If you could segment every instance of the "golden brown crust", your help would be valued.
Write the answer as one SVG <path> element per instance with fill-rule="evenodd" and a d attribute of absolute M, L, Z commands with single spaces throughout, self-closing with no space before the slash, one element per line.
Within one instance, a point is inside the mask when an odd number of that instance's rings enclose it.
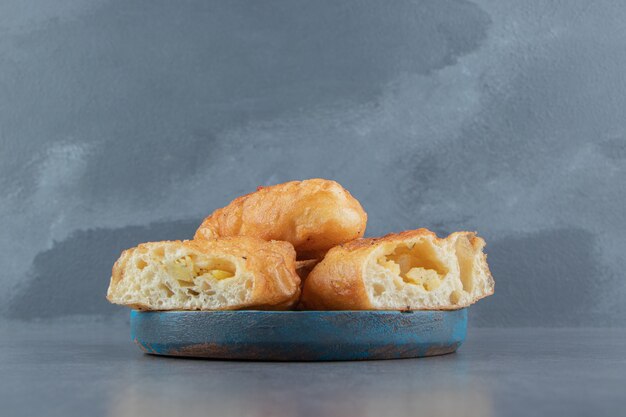
<path fill-rule="evenodd" d="M 267 240 L 283 240 L 293 244 L 297 252 L 298 259 L 307 259 L 320 258 L 331 247 L 363 236 L 366 226 L 367 216 L 360 204 L 348 191 L 334 181 L 322 179 L 311 179 L 303 181 L 294 181 L 267 187 L 261 187 L 255 192 L 237 198 L 225 207 L 215 211 L 203 221 L 196 233 L 194 239 L 212 239 L 228 236 L 251 236 Z"/>
<path fill-rule="evenodd" d="M 367 238 L 363 238 L 354 240 L 341 245 L 340 246 L 350 252 L 361 250 L 365 250 L 379 244 L 387 242 L 402 242 L 405 240 L 423 236 L 427 236 L 441 241 L 442 239 L 437 237 L 435 233 L 425 228 L 421 228 L 419 229 L 403 231 L 398 233 L 390 233 L 381 237 Z"/>
<path fill-rule="evenodd" d="M 360 239 L 333 248 L 327 253 L 322 262 L 318 263 L 308 275 L 304 283 L 300 305 L 301 309 L 322 310 L 367 310 L 372 308 L 362 277 L 365 262 L 370 252 L 369 250 L 375 243 L 375 239 Z"/>
<path fill-rule="evenodd" d="M 277 241 L 267 241 L 250 237 L 232 237 L 215 240 L 150 242 L 141 244 L 136 247 L 124 251 L 114 265 L 112 271 L 111 281 L 107 298 L 111 302 L 148 310 L 155 306 L 121 302 L 121 297 L 118 290 L 118 284 L 125 279 L 126 264 L 129 258 L 136 252 L 153 250 L 157 247 L 167 245 L 184 249 L 188 252 L 207 255 L 226 255 L 241 258 L 245 271 L 254 274 L 254 286 L 251 298 L 245 306 L 233 306 L 232 309 L 244 308 L 267 309 L 287 309 L 298 303 L 300 292 L 300 280 L 296 272 L 295 251 L 292 245 L 287 242 Z"/>
<path fill-rule="evenodd" d="M 444 239 L 438 237 L 431 231 L 424 228 L 388 234 L 382 237 L 358 239 L 332 248 L 308 276 L 304 284 L 300 305 L 301 309 L 324 310 L 366 310 L 375 309 L 366 288 L 364 280 L 365 269 L 369 258 L 372 253 L 388 243 L 404 243 L 424 236 L 438 246 L 456 240 L 458 236 L 463 235 L 468 238 L 471 245 L 481 255 L 481 266 L 485 269 L 488 276 L 490 291 L 477 297 L 474 301 L 493 293 L 494 283 L 486 263 L 486 255 L 481 251 L 485 244 L 484 240 L 469 232 L 457 232 Z M 445 310 L 451 310 L 463 307 L 451 305 L 442 305 L 436 309 Z"/>

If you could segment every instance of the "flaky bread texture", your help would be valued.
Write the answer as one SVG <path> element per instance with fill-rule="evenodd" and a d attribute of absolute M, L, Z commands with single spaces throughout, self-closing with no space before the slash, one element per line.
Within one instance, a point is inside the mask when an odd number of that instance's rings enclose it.
<path fill-rule="evenodd" d="M 494 283 L 483 250 L 486 243 L 473 232 L 457 232 L 443 239 L 426 229 L 418 229 L 385 236 L 381 238 L 359 239 L 333 248 L 308 276 L 304 285 L 300 308 L 318 310 L 452 310 L 466 307 L 494 292 Z"/>
<path fill-rule="evenodd" d="M 280 240 L 290 242 L 295 247 L 298 260 L 321 258 L 331 247 L 363 236 L 366 227 L 367 215 L 357 200 L 337 182 L 323 179 L 310 179 L 303 181 L 294 181 L 267 187 L 261 187 L 255 192 L 239 197 L 223 208 L 217 210 L 204 220 L 195 235 L 194 239 L 211 239 L 228 236 L 251 236 L 267 240 Z"/>
<path fill-rule="evenodd" d="M 144 310 L 218 310 L 251 309 L 278 310 L 289 309 L 298 301 L 300 293 L 300 281 L 295 269 L 295 249 L 287 242 L 269 241 L 248 237 L 235 237 L 208 241 L 169 241 L 144 243 L 123 252 L 113 267 L 107 298 L 110 302 Z"/>

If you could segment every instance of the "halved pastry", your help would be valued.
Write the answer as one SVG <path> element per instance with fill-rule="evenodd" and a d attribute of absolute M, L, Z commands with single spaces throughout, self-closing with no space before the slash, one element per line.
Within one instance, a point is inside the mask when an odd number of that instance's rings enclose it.
<path fill-rule="evenodd" d="M 247 237 L 236 237 L 207 241 L 169 241 L 144 243 L 123 252 L 113 267 L 107 298 L 110 302 L 144 310 L 211 310 L 256 309 L 277 310 L 290 308 L 298 301 L 300 293 L 300 281 L 295 269 L 295 252 L 292 245 L 286 242 L 270 241 Z"/>
<path fill-rule="evenodd" d="M 210 239 L 227 236 L 252 236 L 267 240 L 281 240 L 290 242 L 295 246 L 298 260 L 321 258 L 331 247 L 363 236 L 366 227 L 367 215 L 357 200 L 337 182 L 323 179 L 310 179 L 303 181 L 294 181 L 267 187 L 261 187 L 255 192 L 237 198 L 225 207 L 215 211 L 205 219 L 195 234 L 195 239 Z"/>
<path fill-rule="evenodd" d="M 489 270 L 483 250 L 486 242 L 471 232 L 456 232 L 444 239 L 439 238 L 432 232 L 426 229 L 418 229 L 371 239 L 360 239 L 332 248 L 308 276 L 304 285 L 301 302 L 303 308 L 321 310 L 447 310 L 463 308 L 494 292 L 494 281 Z"/>

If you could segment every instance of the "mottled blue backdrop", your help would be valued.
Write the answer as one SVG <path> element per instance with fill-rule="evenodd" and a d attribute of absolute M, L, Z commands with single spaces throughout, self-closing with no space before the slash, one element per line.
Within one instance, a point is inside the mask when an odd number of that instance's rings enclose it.
<path fill-rule="evenodd" d="M 66 316 L 128 314 L 104 300 L 111 266 L 121 250 L 147 240 L 189 238 L 204 215 L 260 185 L 313 177 L 333 178 L 347 187 L 369 212 L 368 236 L 411 228 L 429 227 L 444 235 L 458 229 L 476 230 L 485 238 L 497 293 L 469 310 L 472 326 L 619 326 L 625 323 L 626 177 L 626 7 L 621 2 L 471 1 L 460 0 L 372 1 L 237 1 L 5 0 L 0 3 L 0 249 L 0 316 L 16 319 L 61 318 Z"/>

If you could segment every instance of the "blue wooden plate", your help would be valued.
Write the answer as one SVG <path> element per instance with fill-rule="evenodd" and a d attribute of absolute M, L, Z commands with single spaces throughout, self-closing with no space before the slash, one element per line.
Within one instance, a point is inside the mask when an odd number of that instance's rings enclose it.
<path fill-rule="evenodd" d="M 145 312 L 132 310 L 131 315 L 131 337 L 144 352 L 158 355 L 246 360 L 297 361 L 361 360 L 411 358 L 440 355 L 454 352 L 465 339 L 467 324 L 467 309 L 452 311 L 415 311 L 411 312 L 385 311 L 220 311 L 211 312 L 191 311 L 159 311 Z"/>

